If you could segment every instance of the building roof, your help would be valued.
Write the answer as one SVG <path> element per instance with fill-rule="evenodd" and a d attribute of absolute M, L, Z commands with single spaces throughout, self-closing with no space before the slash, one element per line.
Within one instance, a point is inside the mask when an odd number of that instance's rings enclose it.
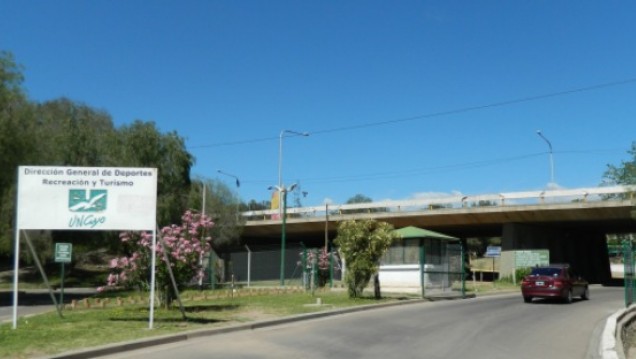
<path fill-rule="evenodd" d="M 424 229 L 412 226 L 401 228 L 394 231 L 401 237 L 405 239 L 410 238 L 430 238 L 441 239 L 445 240 L 454 241 L 458 240 L 458 238 L 453 237 L 443 234 L 429 230 Z"/>

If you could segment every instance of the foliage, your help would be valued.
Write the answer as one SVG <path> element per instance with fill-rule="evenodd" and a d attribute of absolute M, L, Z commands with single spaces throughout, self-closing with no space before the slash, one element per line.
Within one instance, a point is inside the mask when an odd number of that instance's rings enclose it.
<path fill-rule="evenodd" d="M 164 256 L 167 256 L 176 282 L 180 290 L 191 281 L 203 278 L 203 269 L 199 262 L 211 249 L 211 238 L 208 234 L 214 224 L 207 216 L 186 211 L 182 218 L 182 224 L 167 226 L 161 230 L 164 246 L 158 243 L 156 249 L 157 262 L 156 275 L 156 283 L 162 294 L 163 303 L 168 307 L 173 299 L 168 266 Z M 125 232 L 119 236 L 129 254 L 121 257 L 112 259 L 110 266 L 112 272 L 108 278 L 107 285 L 111 287 L 117 286 L 134 287 L 141 289 L 148 290 L 150 286 L 150 279 L 152 244 L 152 233 L 144 232 L 139 233 Z M 100 292 L 105 288 L 99 287 Z"/>
<path fill-rule="evenodd" d="M 369 208 L 365 209 L 356 209 L 342 210 L 341 213 L 344 214 L 368 213 L 388 212 L 387 208 Z M 344 204 L 358 204 L 371 203 L 373 202 L 372 198 L 362 194 L 358 194 L 348 199 Z"/>
<path fill-rule="evenodd" d="M 308 250 L 300 253 L 301 259 L 300 265 L 304 260 L 305 271 L 308 273 L 313 273 L 314 265 L 316 269 L 316 287 L 324 287 L 330 281 L 331 260 L 332 256 L 337 256 L 336 252 L 329 252 L 324 246 L 319 250 Z M 302 259 L 306 253 L 306 258 Z M 334 263 L 336 260 L 334 257 Z"/>
<path fill-rule="evenodd" d="M 631 146 L 631 150 L 627 150 L 631 157 L 631 159 L 627 161 L 623 161 L 620 166 L 609 165 L 604 175 L 604 183 L 612 185 L 615 184 L 632 185 L 636 185 L 636 141 L 634 141 Z"/>
<path fill-rule="evenodd" d="M 47 164 L 81 166 L 104 166 L 117 164 L 114 152 L 118 149 L 114 140 L 118 135 L 110 116 L 103 111 L 93 109 L 85 104 L 77 103 L 65 98 L 46 102 L 36 106 L 37 130 L 36 135 L 39 141 L 39 154 L 38 164 L 47 165 Z"/>
<path fill-rule="evenodd" d="M 247 203 L 241 203 L 241 210 L 252 211 L 265 210 L 269 210 L 271 207 L 271 201 L 265 201 L 257 202 L 256 200 L 252 199 Z"/>
<path fill-rule="evenodd" d="M 211 180 L 202 178 L 198 178 L 193 180 L 191 184 L 187 202 L 188 208 L 196 209 L 210 217 L 216 224 L 211 230 L 211 234 L 214 239 L 213 247 L 217 250 L 221 250 L 227 247 L 238 243 L 245 221 L 240 215 L 240 199 L 237 193 L 233 192 L 224 182 L 217 180 Z M 203 201 L 203 186 L 205 186 L 205 207 L 202 211 Z"/>
<path fill-rule="evenodd" d="M 530 274 L 532 269 L 529 267 L 525 267 L 521 268 L 518 268 L 515 270 L 514 279 L 512 275 L 503 276 L 495 281 L 500 284 L 516 285 L 517 287 L 521 283 L 524 277 Z"/>
<path fill-rule="evenodd" d="M 362 194 L 356 194 L 356 195 L 348 199 L 345 203 L 348 204 L 367 203 L 371 203 L 373 200 L 369 197 Z"/>
<path fill-rule="evenodd" d="M 185 141 L 175 132 L 161 133 L 153 123 L 136 120 L 132 124 L 116 128 L 110 115 L 106 112 L 66 98 L 62 98 L 37 104 L 28 99 L 22 86 L 24 79 L 21 66 L 17 64 L 10 53 L 0 51 L 0 154 L 0 246 L 0 260 L 10 256 L 13 239 L 13 226 L 15 214 L 16 182 L 16 168 L 21 165 L 75 166 L 150 167 L 158 168 L 158 186 L 157 211 L 158 223 L 176 223 L 187 208 L 187 198 L 190 182 L 190 171 L 195 159 L 185 148 Z M 54 239 L 61 237 L 68 241 L 90 246 L 114 242 L 102 240 L 112 234 L 74 231 L 71 237 L 68 233 L 56 231 L 49 235 Z"/>
<path fill-rule="evenodd" d="M 346 270 L 344 279 L 347 285 L 349 296 L 353 298 L 361 296 L 364 289 L 368 284 L 373 274 L 377 273 L 380 259 L 388 249 L 393 241 L 398 238 L 394 231 L 394 227 L 385 222 L 379 222 L 372 220 L 362 220 L 358 221 L 347 221 L 341 222 L 338 228 L 338 233 L 334 243 L 339 247 L 339 251 L 345 260 Z"/>
<path fill-rule="evenodd" d="M 515 271 L 515 283 L 520 283 L 523 279 L 526 276 L 531 274 L 532 268 L 528 267 L 523 267 L 525 268 L 517 268 Z"/>
<path fill-rule="evenodd" d="M 156 167 L 158 171 L 158 189 L 157 214 L 159 223 L 171 223 L 176 222 L 187 207 L 187 195 L 191 182 L 189 172 L 194 163 L 194 159 L 191 154 L 186 151 L 184 139 L 175 132 L 163 134 L 158 130 L 154 122 L 144 122 L 137 120 L 130 125 L 124 126 L 119 130 L 118 138 L 120 151 L 117 156 L 120 166 L 141 167 Z"/>
<path fill-rule="evenodd" d="M 473 258 L 479 258 L 483 256 L 486 251 L 488 246 L 501 246 L 501 237 L 481 237 L 479 238 L 467 238 L 466 242 L 468 254 Z"/>
<path fill-rule="evenodd" d="M 293 197 L 290 205 L 288 204 L 289 207 L 294 207 L 298 208 L 302 207 L 302 198 L 304 198 L 307 196 L 308 192 L 303 190 L 300 181 L 296 181 L 296 185 L 291 193 Z"/>
<path fill-rule="evenodd" d="M 0 257 L 9 256 L 11 251 L 13 218 L 15 213 L 15 198 L 16 188 L 15 184 L 16 168 L 19 164 L 35 160 L 37 156 L 37 142 L 33 134 L 35 127 L 33 115 L 33 108 L 28 102 L 21 86 L 24 79 L 22 73 L 22 67 L 15 62 L 12 55 L 8 52 L 0 51 L 0 197 Z"/>

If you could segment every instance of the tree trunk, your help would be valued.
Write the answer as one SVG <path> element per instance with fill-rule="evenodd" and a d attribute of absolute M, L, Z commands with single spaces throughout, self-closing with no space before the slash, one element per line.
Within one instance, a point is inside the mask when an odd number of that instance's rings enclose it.
<path fill-rule="evenodd" d="M 374 293 L 375 299 L 381 299 L 381 292 L 380 287 L 379 274 L 376 273 L 374 276 Z"/>

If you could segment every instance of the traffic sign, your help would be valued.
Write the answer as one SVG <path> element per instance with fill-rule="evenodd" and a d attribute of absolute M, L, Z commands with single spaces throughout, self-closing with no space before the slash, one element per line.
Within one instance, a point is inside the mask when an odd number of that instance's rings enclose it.
<path fill-rule="evenodd" d="M 500 257 L 501 255 L 501 246 L 488 246 L 486 252 L 485 257 Z"/>
<path fill-rule="evenodd" d="M 71 262 L 72 254 L 72 244 L 70 243 L 56 243 L 55 248 L 55 262 L 58 263 L 69 263 Z"/>

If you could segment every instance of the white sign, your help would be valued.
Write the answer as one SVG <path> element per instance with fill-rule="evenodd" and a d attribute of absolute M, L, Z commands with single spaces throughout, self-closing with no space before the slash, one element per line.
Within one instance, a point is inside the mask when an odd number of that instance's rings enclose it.
<path fill-rule="evenodd" d="M 55 246 L 55 262 L 58 263 L 70 263 L 72 258 L 72 244 L 70 243 L 56 243 Z"/>
<path fill-rule="evenodd" d="M 486 252 L 485 257 L 500 257 L 501 255 L 501 246 L 488 246 Z"/>
<path fill-rule="evenodd" d="M 157 168 L 150 168 L 68 167 L 30 166 L 19 166 L 18 171 L 18 196 L 17 229 L 84 230 L 150 230 L 156 227 Z"/>

